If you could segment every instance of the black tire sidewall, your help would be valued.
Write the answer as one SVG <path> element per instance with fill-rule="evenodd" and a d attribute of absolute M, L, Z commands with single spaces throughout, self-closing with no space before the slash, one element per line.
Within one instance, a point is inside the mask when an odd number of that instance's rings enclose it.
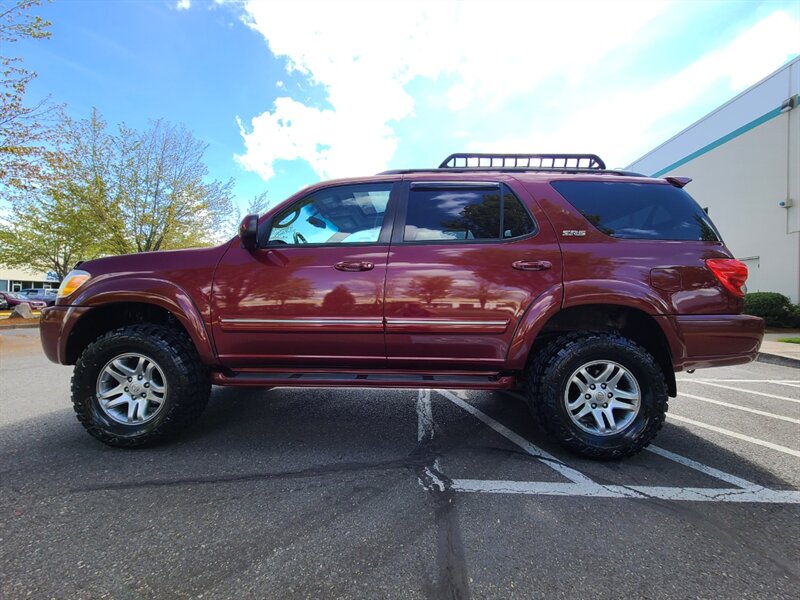
<path fill-rule="evenodd" d="M 135 440 L 148 437 L 168 423 L 179 398 L 186 386 L 184 367 L 166 342 L 158 337 L 148 337 L 141 335 L 127 334 L 123 331 L 102 338 L 88 347 L 81 356 L 75 370 L 73 386 L 73 397 L 78 415 L 93 435 L 100 438 L 92 428 L 96 428 L 106 436 L 120 440 Z M 97 380 L 101 371 L 112 359 L 126 353 L 136 353 L 141 354 L 155 361 L 161 369 L 167 384 L 167 393 L 164 400 L 164 405 L 153 419 L 141 424 L 129 425 L 120 423 L 109 417 L 101 407 L 96 392 Z"/>
<path fill-rule="evenodd" d="M 589 337 L 585 342 L 577 341 L 573 342 L 569 352 L 558 356 L 551 364 L 545 375 L 546 382 L 547 410 L 557 418 L 548 419 L 552 426 L 562 430 L 556 436 L 563 442 L 582 453 L 589 448 L 597 451 L 588 453 L 605 457 L 628 454 L 646 445 L 660 427 L 666 409 L 667 391 L 662 371 L 651 356 L 643 349 L 625 338 L 614 336 L 597 335 Z M 640 409 L 633 422 L 620 433 L 609 435 L 594 435 L 579 428 L 573 421 L 564 402 L 564 394 L 573 373 L 582 366 L 593 361 L 613 361 L 627 369 L 636 380 L 640 391 Z"/>

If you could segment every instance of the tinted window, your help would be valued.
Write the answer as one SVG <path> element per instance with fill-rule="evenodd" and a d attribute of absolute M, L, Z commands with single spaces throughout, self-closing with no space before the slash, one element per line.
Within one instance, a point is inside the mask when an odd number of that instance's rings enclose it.
<path fill-rule="evenodd" d="M 369 184 L 364 185 L 332 187 L 317 191 L 312 195 L 293 204 L 275 217 L 268 242 L 294 245 L 300 244 L 365 243 L 374 243 L 378 241 L 391 190 L 392 184 Z"/>
<path fill-rule="evenodd" d="M 442 189 L 412 189 L 409 195 L 404 237 L 404 241 L 436 241 L 485 240 L 516 237 L 533 232 L 535 227 L 531 217 L 516 197 L 508 191 L 504 191 L 502 202 L 500 187 L 489 189 L 450 188 Z"/>
<path fill-rule="evenodd" d="M 510 192 L 504 193 L 503 227 L 503 238 L 512 238 L 530 234 L 535 231 L 535 225 L 531 217 L 518 198 Z"/>
<path fill-rule="evenodd" d="M 609 236 L 627 239 L 649 239 L 719 241 L 719 235 L 708 217 L 687 192 L 671 185 L 618 182 L 557 181 L 550 184 L 581 213 L 584 217 L 598 229 Z"/>

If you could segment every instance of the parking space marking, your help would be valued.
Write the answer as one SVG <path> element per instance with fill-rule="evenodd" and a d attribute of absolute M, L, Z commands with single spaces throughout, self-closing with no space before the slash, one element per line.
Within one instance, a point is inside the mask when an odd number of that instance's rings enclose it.
<path fill-rule="evenodd" d="M 764 411 L 729 403 L 722 401 L 703 397 L 685 393 L 679 391 L 678 396 L 679 396 L 714 404 L 763 416 L 781 420 L 797 424 L 800 424 L 800 419 L 778 415 Z"/>
<path fill-rule="evenodd" d="M 791 398 L 767 393 L 753 390 L 744 389 L 704 380 L 691 380 L 692 382 L 701 384 L 730 390 L 748 394 L 752 394 L 775 399 L 787 401 L 795 403 L 800 403 L 800 398 Z"/>
<path fill-rule="evenodd" d="M 724 482 L 729 483 L 743 489 L 752 489 L 761 488 L 762 486 L 704 464 L 689 458 L 672 452 L 657 446 L 649 445 L 646 450 L 662 457 L 675 462 Z"/>
<path fill-rule="evenodd" d="M 420 482 L 428 491 L 434 487 L 441 491 L 448 489 L 455 492 L 615 498 L 630 499 L 652 499 L 705 502 L 766 503 L 800 504 L 800 490 L 773 490 L 653 445 L 646 449 L 657 455 L 734 486 L 733 488 L 712 488 L 624 485 L 606 485 L 598 483 L 539 448 L 450 391 L 436 390 L 444 397 L 523 449 L 529 454 L 569 479 L 570 483 L 531 481 L 462 479 L 449 479 L 440 469 L 437 458 L 432 469 L 426 468 Z M 430 406 L 430 392 L 418 394 L 417 411 L 419 422 L 418 431 L 433 434 L 432 410 Z M 800 452 L 674 415 L 668 415 L 672 418 L 728 434 L 800 457 Z M 430 420 L 431 428 L 425 425 Z"/>
<path fill-rule="evenodd" d="M 430 389 L 421 390 L 418 393 L 417 401 L 416 405 L 418 425 L 418 441 L 429 440 L 433 439 L 434 427 L 430 394 Z"/>
<path fill-rule="evenodd" d="M 578 471 L 569 467 L 555 457 L 537 447 L 524 438 L 490 417 L 458 396 L 446 390 L 437 390 L 437 392 L 490 427 L 498 433 L 530 454 L 574 483 L 593 484 L 592 480 Z"/>
<path fill-rule="evenodd" d="M 745 383 L 765 383 L 783 385 L 798 388 L 800 388 L 800 380 L 795 380 L 751 379 L 742 379 L 720 378 L 679 378 L 675 381 L 682 382 L 702 382 Z"/>
<path fill-rule="evenodd" d="M 668 419 L 675 420 L 699 427 L 707 429 L 714 432 L 775 450 L 787 454 L 800 458 L 800 451 L 742 434 L 729 430 L 676 415 L 672 413 L 667 414 Z"/>
<path fill-rule="evenodd" d="M 653 499 L 710 502 L 800 504 L 800 492 L 793 490 L 773 490 L 761 487 L 749 489 L 731 488 L 686 488 L 651 486 L 625 486 L 613 485 L 535 482 L 488 480 L 457 479 L 452 481 L 452 490 L 463 492 L 541 495 L 640 499 Z"/>

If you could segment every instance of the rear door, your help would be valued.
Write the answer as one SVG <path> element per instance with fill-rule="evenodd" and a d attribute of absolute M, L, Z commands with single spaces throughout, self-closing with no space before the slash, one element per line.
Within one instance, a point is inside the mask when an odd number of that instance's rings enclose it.
<path fill-rule="evenodd" d="M 407 183 L 406 202 L 400 205 L 388 260 L 386 290 L 386 340 L 389 365 L 395 368 L 435 369 L 439 364 L 454 365 L 469 369 L 501 369 L 505 363 L 507 351 L 520 317 L 535 298 L 561 283 L 561 260 L 559 247 L 552 229 L 533 199 L 514 180 L 460 182 L 427 180 Z"/>
<path fill-rule="evenodd" d="M 330 365 L 345 367 L 382 367 L 386 362 L 383 320 L 383 292 L 392 219 L 386 216 L 393 202 L 391 182 L 332 186 L 320 189 L 292 203 L 275 215 L 268 241 L 258 251 L 230 248 L 217 268 L 214 286 L 214 337 L 222 363 L 232 368 L 293 366 L 297 368 Z"/>

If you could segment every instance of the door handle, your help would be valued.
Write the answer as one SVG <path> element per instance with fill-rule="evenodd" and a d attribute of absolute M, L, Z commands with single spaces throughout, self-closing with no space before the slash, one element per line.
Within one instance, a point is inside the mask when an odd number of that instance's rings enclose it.
<path fill-rule="evenodd" d="M 524 261 L 520 260 L 512 263 L 512 266 L 514 269 L 526 271 L 541 271 L 550 269 L 552 267 L 552 263 L 548 261 Z"/>
<path fill-rule="evenodd" d="M 333 266 L 338 270 L 347 272 L 368 271 L 374 269 L 374 263 L 370 262 L 339 262 Z"/>

